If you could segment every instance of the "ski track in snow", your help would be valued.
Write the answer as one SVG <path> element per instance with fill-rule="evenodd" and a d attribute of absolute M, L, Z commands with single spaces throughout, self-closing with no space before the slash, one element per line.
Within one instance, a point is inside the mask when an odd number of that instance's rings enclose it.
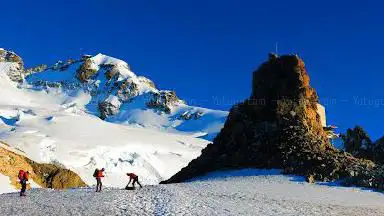
<path fill-rule="evenodd" d="M 278 175 L 262 175 L 260 176 L 233 177 L 214 179 L 177 184 L 149 186 L 133 191 L 107 188 L 100 193 L 95 193 L 93 189 L 76 189 L 57 191 L 45 189 L 36 189 L 28 192 L 27 197 L 20 198 L 17 193 L 13 193 L 0 195 L 0 215 L 263 215 L 267 216 L 278 215 L 290 216 L 303 215 L 319 216 L 326 215 L 364 216 L 377 215 L 384 215 L 384 195 L 380 193 L 362 190 L 355 188 L 333 187 L 321 185 L 312 185 L 296 181 L 293 177 Z"/>

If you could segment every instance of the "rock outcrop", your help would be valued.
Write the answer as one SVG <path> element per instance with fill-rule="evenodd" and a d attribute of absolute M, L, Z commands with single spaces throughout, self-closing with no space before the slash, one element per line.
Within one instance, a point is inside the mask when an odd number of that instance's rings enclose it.
<path fill-rule="evenodd" d="M 253 74 L 252 94 L 248 99 L 232 108 L 223 129 L 214 140 L 213 144 L 209 144 L 202 152 L 201 156 L 194 160 L 190 164 L 168 180 L 161 183 L 172 183 L 184 181 L 194 177 L 202 175 L 210 171 L 253 167 L 258 168 L 277 168 L 282 169 L 287 173 L 306 175 L 307 179 L 313 181 L 317 180 L 326 181 L 355 176 L 366 170 L 370 170 L 374 166 L 373 162 L 357 159 L 346 153 L 340 152 L 331 145 L 323 128 L 322 119 L 317 109 L 319 101 L 317 93 L 310 85 L 310 80 L 303 61 L 297 55 L 285 55 L 280 57 L 272 53 L 267 61 L 262 64 Z"/>
<path fill-rule="evenodd" d="M 152 97 L 150 99 L 146 104 L 149 108 L 155 108 L 161 111 L 163 111 L 167 113 L 169 113 L 171 112 L 171 108 L 179 103 L 180 103 L 180 99 L 177 97 L 175 92 L 173 91 L 158 91 L 160 92 L 156 92 L 152 93 Z"/>
<path fill-rule="evenodd" d="M 8 74 L 7 74 L 11 80 L 17 82 L 21 82 L 24 78 L 24 64 L 20 56 L 19 56 L 15 53 L 11 51 L 3 50 L 5 49 L 0 48 L 0 63 L 6 63 L 7 70 L 6 70 Z"/>
<path fill-rule="evenodd" d="M 96 70 L 93 66 L 93 63 L 91 59 L 86 59 L 77 71 L 77 77 L 81 82 L 85 82 L 90 78 L 97 73 L 97 68 Z"/>
<path fill-rule="evenodd" d="M 42 72 L 48 69 L 48 65 L 45 64 L 41 64 L 32 68 L 29 68 L 25 70 L 25 74 L 28 75 L 33 73 L 37 73 Z"/>
<path fill-rule="evenodd" d="M 9 176 L 12 184 L 17 187 L 17 188 L 21 186 L 18 184 L 17 177 L 19 170 L 25 170 L 30 172 L 30 178 L 39 185 L 44 188 L 52 188 L 57 189 L 74 188 L 87 186 L 86 185 L 83 180 L 75 173 L 70 170 L 66 169 L 54 164 L 44 164 L 33 161 L 26 157 L 22 155 L 23 153 L 18 154 L 13 151 L 5 144 L 0 142 L 0 173 L 6 176 Z"/>
<path fill-rule="evenodd" d="M 100 103 L 99 102 L 99 106 L 100 118 L 103 119 L 107 118 L 108 116 L 112 116 L 117 114 L 119 111 L 121 104 L 118 97 L 114 96 L 111 96 L 104 101 Z"/>

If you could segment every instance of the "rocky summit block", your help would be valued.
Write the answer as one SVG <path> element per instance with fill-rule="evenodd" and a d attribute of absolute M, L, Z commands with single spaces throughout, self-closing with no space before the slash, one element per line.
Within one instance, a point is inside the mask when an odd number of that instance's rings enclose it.
<path fill-rule="evenodd" d="M 250 98 L 232 108 L 223 129 L 214 140 L 213 144 L 209 144 L 202 152 L 201 156 L 191 162 L 177 174 L 162 183 L 172 183 L 181 182 L 204 174 L 211 171 L 244 168 L 274 168 L 283 169 L 286 173 L 304 175 L 310 182 L 319 181 L 329 181 L 341 179 L 347 179 L 358 185 L 363 185 L 358 177 L 370 172 L 374 169 L 375 164 L 370 161 L 355 158 L 351 155 L 335 149 L 327 138 L 318 110 L 319 99 L 317 93 L 310 85 L 310 79 L 305 67 L 303 60 L 296 55 L 290 55 L 278 56 L 272 53 L 267 60 L 253 73 L 252 92 Z"/>

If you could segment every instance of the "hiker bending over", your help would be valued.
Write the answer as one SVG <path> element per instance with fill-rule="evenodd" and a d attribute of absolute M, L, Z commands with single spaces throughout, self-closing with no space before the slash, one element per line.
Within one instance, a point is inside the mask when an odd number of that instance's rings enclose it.
<path fill-rule="evenodd" d="M 25 171 L 21 170 L 20 169 L 18 177 L 20 182 L 21 186 L 20 196 L 26 196 L 25 191 L 26 193 L 27 182 L 29 179 L 29 171 Z"/>
<path fill-rule="evenodd" d="M 127 173 L 127 177 L 128 175 L 129 177 L 130 178 L 128 183 L 126 187 L 127 189 L 129 186 L 129 185 L 133 179 L 132 186 L 133 184 L 133 188 L 135 188 L 135 183 L 139 183 L 137 184 L 141 187 L 139 188 L 142 188 L 142 186 L 138 180 L 138 176 L 136 174 L 132 173 Z"/>
<path fill-rule="evenodd" d="M 101 192 L 102 187 L 102 183 L 101 178 L 104 177 L 103 173 L 105 169 L 103 167 L 101 170 L 97 169 L 94 172 L 93 177 L 95 177 L 97 182 L 96 188 L 96 192 Z"/>

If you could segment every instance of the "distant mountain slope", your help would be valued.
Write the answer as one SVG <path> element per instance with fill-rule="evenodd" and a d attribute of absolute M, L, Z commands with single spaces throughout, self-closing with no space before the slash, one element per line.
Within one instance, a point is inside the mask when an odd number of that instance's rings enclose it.
<path fill-rule="evenodd" d="M 162 90 L 157 89 L 153 81 L 143 76 L 138 76 L 130 70 L 129 64 L 121 60 L 101 54 L 94 56 L 85 56 L 80 60 L 69 60 L 65 62 L 60 62 L 51 67 L 39 72 L 29 74 L 26 78 L 27 84 L 34 89 L 41 90 L 74 96 L 80 92 L 84 92 L 88 97 L 85 106 L 87 112 L 98 116 L 107 121 L 122 124 L 128 124 L 146 128 L 152 128 L 174 132 L 186 132 L 198 137 L 201 136 L 207 139 L 212 139 L 221 129 L 228 113 L 229 112 L 212 110 L 197 107 L 189 106 L 183 101 L 179 99 L 174 91 Z"/>

